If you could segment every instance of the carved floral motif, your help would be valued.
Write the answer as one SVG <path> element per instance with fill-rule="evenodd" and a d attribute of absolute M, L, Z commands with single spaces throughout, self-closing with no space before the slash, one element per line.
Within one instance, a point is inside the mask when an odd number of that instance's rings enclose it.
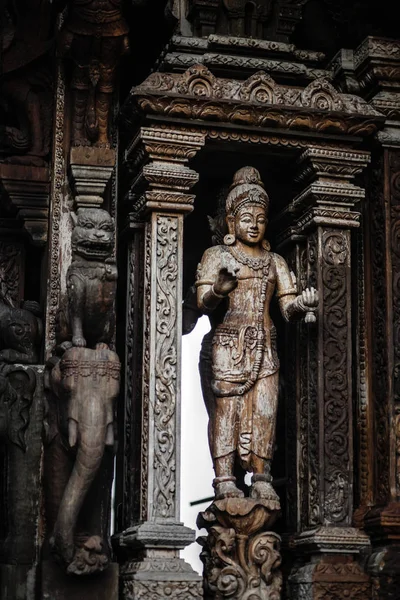
<path fill-rule="evenodd" d="M 128 580 L 123 582 L 123 597 L 127 600 L 164 600 L 167 598 L 173 600 L 200 600 L 203 596 L 200 582 L 174 581 L 159 582 L 155 581 L 136 581 Z"/>
<path fill-rule="evenodd" d="M 141 519 L 146 520 L 149 516 L 147 512 L 148 508 L 148 462 L 149 440 L 149 429 L 150 425 L 149 420 L 150 390 L 150 349 L 151 305 L 151 240 L 152 236 L 151 231 L 151 224 L 147 224 L 145 234 L 145 247 L 144 251 L 145 255 L 144 280 L 144 304 L 145 308 L 144 313 L 143 357 L 143 363 L 142 418 L 141 447 Z"/>
<path fill-rule="evenodd" d="M 324 356 L 324 425 L 325 429 L 324 446 L 326 459 L 325 484 L 325 519 L 334 523 L 348 522 L 348 500 L 350 459 L 349 438 L 349 424 L 350 416 L 348 410 L 349 400 L 348 359 L 348 338 L 349 330 L 348 309 L 347 270 L 349 254 L 347 234 L 337 230 L 325 230 L 322 239 L 322 277 L 324 285 L 323 352 Z"/>
<path fill-rule="evenodd" d="M 166 517 L 174 515 L 175 511 L 175 431 L 176 388 L 177 382 L 177 358 L 176 354 L 177 342 L 176 306 L 178 277 L 177 253 L 178 249 L 178 217 L 158 215 L 157 220 L 157 330 L 156 355 L 156 382 L 155 386 L 156 400 L 154 409 L 155 417 L 155 455 L 154 464 L 155 468 L 154 511 L 155 515 Z"/>
<path fill-rule="evenodd" d="M 204 584 L 205 598 L 220 600 L 226 599 L 239 600 L 246 597 L 261 600 L 279 600 L 282 586 L 280 543 L 280 536 L 266 529 L 275 521 L 277 515 L 271 514 L 266 500 L 232 499 L 216 501 L 204 512 L 199 514 L 198 526 L 207 528 L 208 536 L 199 538 L 198 541 L 203 548 L 200 557 L 204 565 Z"/>

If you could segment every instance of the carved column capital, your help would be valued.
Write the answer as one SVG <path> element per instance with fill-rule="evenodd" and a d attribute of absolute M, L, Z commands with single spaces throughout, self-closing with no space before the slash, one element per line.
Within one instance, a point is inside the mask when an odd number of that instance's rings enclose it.
<path fill-rule="evenodd" d="M 186 214 L 192 210 L 195 196 L 188 193 L 198 180 L 198 174 L 187 166 L 188 161 L 193 158 L 205 143 L 205 135 L 168 128 L 154 127 L 142 127 L 137 137 L 129 149 L 128 157 L 135 149 L 135 155 L 139 158 L 137 164 L 142 163 L 142 171 L 136 176 L 130 192 L 134 194 L 136 190 L 142 191 L 134 204 L 134 211 L 139 216 L 143 211 L 164 210 Z"/>
<path fill-rule="evenodd" d="M 360 214 L 352 208 L 365 198 L 365 190 L 354 183 L 354 178 L 361 173 L 370 162 L 370 153 L 365 151 L 358 151 L 347 149 L 310 146 L 297 158 L 297 181 L 305 186 L 276 220 L 287 225 L 280 237 L 280 243 L 321 226 L 345 228 L 355 228 L 359 226 L 360 220 Z"/>
<path fill-rule="evenodd" d="M 172 128 L 150 127 L 142 127 L 140 131 L 140 137 L 143 142 L 147 152 L 152 160 L 182 163 L 186 163 L 197 154 L 198 151 L 204 146 L 205 138 L 204 134 L 187 131 L 175 130 Z"/>
<path fill-rule="evenodd" d="M 37 167 L 33 166 L 0 164 L 0 178 L 1 186 L 5 192 L 4 196 L 11 208 L 16 211 L 18 219 L 22 221 L 24 229 L 28 234 L 33 244 L 38 245 L 43 245 L 47 242 L 50 187 L 49 174 L 49 170 L 45 167 Z"/>
<path fill-rule="evenodd" d="M 75 193 L 75 201 L 77 208 L 100 207 L 103 203 L 105 191 L 113 172 L 115 166 L 116 156 L 115 150 L 103 148 L 79 147 L 72 147 L 70 155 L 70 180 L 71 186 Z"/>
<path fill-rule="evenodd" d="M 400 78 L 400 44 L 399 40 L 369 36 L 362 42 L 354 52 L 354 61 L 355 73 L 360 85 L 361 94 L 378 110 L 388 118 L 396 120 L 400 118 L 399 86 Z"/>

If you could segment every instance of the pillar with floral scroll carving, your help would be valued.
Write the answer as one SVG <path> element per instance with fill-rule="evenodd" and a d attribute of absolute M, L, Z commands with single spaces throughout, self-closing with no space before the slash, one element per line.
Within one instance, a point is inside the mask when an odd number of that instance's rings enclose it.
<path fill-rule="evenodd" d="M 131 148 L 132 164 L 139 168 L 130 193 L 136 200 L 129 221 L 135 233 L 128 245 L 129 284 L 127 294 L 128 335 L 137 331 L 142 332 L 133 340 L 127 340 L 128 348 L 126 359 L 126 395 L 124 456 L 121 465 L 126 492 L 122 498 L 120 526 L 123 531 L 116 536 L 116 546 L 121 557 L 123 597 L 129 599 L 148 594 L 155 598 L 202 598 L 201 579 L 179 556 L 179 550 L 194 541 L 194 532 L 179 522 L 180 460 L 180 387 L 183 226 L 184 215 L 192 210 L 194 196 L 188 192 L 198 180 L 198 174 L 186 164 L 205 143 L 202 135 L 168 129 L 142 127 Z M 139 364 L 135 355 L 142 345 L 144 354 Z M 136 370 L 141 363 L 142 370 L 140 383 Z M 137 419 L 141 418 L 141 427 L 137 427 Z"/>
<path fill-rule="evenodd" d="M 301 324 L 297 342 L 300 346 L 296 398 L 298 454 L 297 459 L 297 482 L 294 520 L 297 531 L 292 540 L 292 547 L 300 562 L 295 564 L 289 578 L 289 588 L 293 598 L 347 597 L 349 593 L 352 598 L 366 598 L 370 588 L 369 580 L 354 557 L 367 548 L 370 540 L 364 533 L 352 527 L 353 505 L 352 327 L 351 314 L 352 293 L 351 268 L 351 230 L 359 226 L 360 214 L 353 207 L 364 199 L 365 191 L 354 183 L 354 177 L 363 171 L 369 161 L 368 153 L 360 151 L 322 148 L 315 145 L 305 150 L 298 160 L 298 180 L 305 186 L 303 191 L 295 198 L 281 217 L 287 226 L 283 239 L 297 244 L 298 281 L 300 286 L 311 285 L 318 288 L 320 296 L 318 322 L 305 331 Z"/>
<path fill-rule="evenodd" d="M 368 422 L 362 421 L 361 433 L 365 441 L 363 458 L 360 470 L 362 478 L 371 473 L 371 481 L 366 493 L 362 493 L 356 516 L 358 523 L 370 534 L 373 550 L 368 562 L 368 569 L 371 574 L 375 599 L 380 600 L 397 596 L 399 587 L 400 537 L 400 349 L 399 341 L 400 321 L 400 294 L 399 279 L 400 257 L 399 233 L 400 223 L 400 96 L 399 89 L 400 57 L 400 42 L 387 38 L 367 37 L 354 52 L 354 69 L 363 96 L 386 117 L 385 127 L 378 135 L 378 144 L 373 154 L 366 205 L 364 210 L 365 234 L 365 281 L 366 299 L 364 315 L 365 325 L 364 342 L 367 362 L 370 366 L 370 373 L 366 383 L 366 412 L 374 426 L 368 428 Z"/>

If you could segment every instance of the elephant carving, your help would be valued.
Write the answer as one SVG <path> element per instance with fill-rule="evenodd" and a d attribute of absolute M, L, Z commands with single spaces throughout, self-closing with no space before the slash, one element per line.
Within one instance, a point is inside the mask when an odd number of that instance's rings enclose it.
<path fill-rule="evenodd" d="M 49 374 L 48 444 L 45 456 L 45 483 L 47 487 L 46 501 L 47 527 L 50 533 L 48 544 L 51 552 L 70 574 L 83 575 L 102 571 L 109 565 L 110 551 L 107 534 L 108 529 L 110 494 L 113 474 L 114 419 L 114 402 L 119 392 L 120 364 L 117 354 L 109 349 L 91 349 L 80 347 L 73 347 L 65 351 L 61 359 L 52 359 L 54 365 Z"/>

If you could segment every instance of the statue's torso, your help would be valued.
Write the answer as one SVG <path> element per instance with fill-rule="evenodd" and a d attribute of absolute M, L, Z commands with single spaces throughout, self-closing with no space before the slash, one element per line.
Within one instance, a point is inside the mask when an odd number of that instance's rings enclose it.
<path fill-rule="evenodd" d="M 238 261 L 228 249 L 226 250 L 233 258 L 227 257 L 229 262 L 233 259 L 237 272 L 238 285 L 229 295 L 228 306 L 222 321 L 216 328 L 212 342 L 213 368 L 214 378 L 232 382 L 244 381 L 249 378 L 253 367 L 257 351 L 258 337 L 261 329 L 263 336 L 263 353 L 261 366 L 258 377 L 264 377 L 274 373 L 280 368 L 276 350 L 276 331 L 269 313 L 270 302 L 276 286 L 277 273 L 273 254 L 269 253 L 267 260 L 262 268 L 253 268 Z M 224 262 L 223 253 L 220 262 Z M 217 266 L 217 273 L 221 265 Z"/>

